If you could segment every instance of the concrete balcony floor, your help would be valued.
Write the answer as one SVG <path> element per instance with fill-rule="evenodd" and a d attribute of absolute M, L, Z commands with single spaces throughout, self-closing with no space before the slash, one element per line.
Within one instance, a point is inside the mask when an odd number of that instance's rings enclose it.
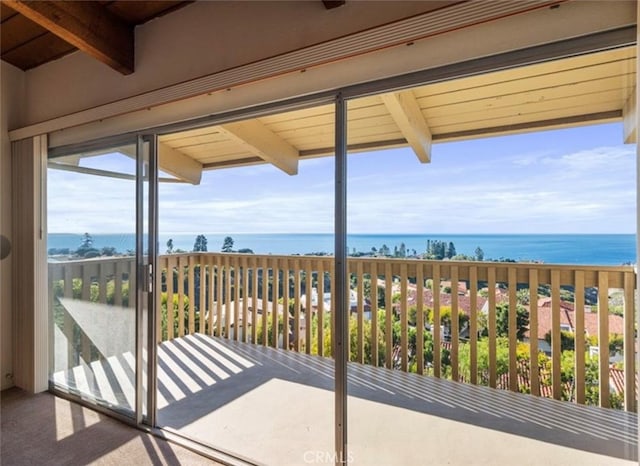
<path fill-rule="evenodd" d="M 353 464 L 369 465 L 444 464 L 600 465 L 637 464 L 637 414 L 591 407 L 438 379 L 352 363 L 348 368 L 349 391 L 348 408 L 349 457 Z M 196 334 L 160 343 L 158 357 L 158 425 L 203 443 L 247 459 L 251 462 L 273 465 L 330 464 L 333 447 L 333 360 Z M 122 387 L 131 387 L 133 381 L 130 356 L 113 357 L 54 374 L 59 383 L 66 377 L 71 389 L 78 387 L 107 402 L 126 406 L 130 396 L 124 396 Z M 95 377 L 98 372 L 108 377 Z"/>

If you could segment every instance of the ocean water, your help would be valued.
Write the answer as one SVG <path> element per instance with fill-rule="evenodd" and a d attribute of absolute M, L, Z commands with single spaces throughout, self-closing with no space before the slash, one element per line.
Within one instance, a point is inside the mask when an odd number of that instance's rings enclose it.
<path fill-rule="evenodd" d="M 392 250 L 403 242 L 408 251 L 425 252 L 428 239 L 455 243 L 456 253 L 472 255 L 478 246 L 484 251 L 485 259 L 507 258 L 519 261 L 526 260 L 535 260 L 547 263 L 572 264 L 617 265 L 636 262 L 636 236 L 629 234 L 612 235 L 588 234 L 513 235 L 505 234 L 440 234 L 436 235 L 422 234 L 349 234 L 347 243 L 350 253 L 354 251 L 364 252 L 386 245 Z M 220 251 L 225 237 L 230 235 L 234 240 L 234 249 L 250 248 L 257 254 L 302 254 L 316 252 L 332 253 L 334 249 L 333 234 L 206 234 L 209 251 Z M 94 248 L 110 246 L 121 252 L 135 249 L 135 235 L 126 233 L 122 234 L 92 234 Z M 197 234 L 181 234 L 177 235 L 159 235 L 160 253 L 165 253 L 168 239 L 173 239 L 174 249 L 192 250 Z M 82 234 L 55 233 L 48 236 L 48 248 L 76 248 L 81 244 Z"/>

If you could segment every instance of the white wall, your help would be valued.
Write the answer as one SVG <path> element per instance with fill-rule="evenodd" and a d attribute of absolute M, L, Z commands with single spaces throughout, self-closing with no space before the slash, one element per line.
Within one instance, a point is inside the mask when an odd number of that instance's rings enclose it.
<path fill-rule="evenodd" d="M 8 129 L 18 124 L 21 119 L 25 91 L 24 80 L 24 72 L 4 62 L 0 62 L 0 83 L 1 89 L 0 120 L 0 138 L 1 142 L 0 153 L 0 233 L 11 239 L 11 147 L 8 136 Z M 5 376 L 9 373 L 13 373 L 12 355 L 13 351 L 12 292 L 12 253 L 8 258 L 0 262 L 0 390 L 13 385 L 12 379 Z"/>
<path fill-rule="evenodd" d="M 27 72 L 26 125 L 34 123 L 224 70 L 370 28 L 441 7 L 451 2 L 438 1 L 422 2 L 348 2 L 341 7 L 327 11 L 320 0 L 295 2 L 269 1 L 231 2 L 227 1 L 197 2 L 168 15 L 152 21 L 136 29 L 136 59 L 135 74 L 124 76 L 82 53 L 76 53 Z"/>

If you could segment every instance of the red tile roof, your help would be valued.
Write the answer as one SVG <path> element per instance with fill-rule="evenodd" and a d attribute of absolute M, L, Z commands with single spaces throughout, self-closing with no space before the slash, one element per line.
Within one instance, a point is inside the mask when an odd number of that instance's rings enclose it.
<path fill-rule="evenodd" d="M 541 298 L 538 302 L 538 307 L 537 311 L 538 319 L 538 339 L 544 339 L 546 334 L 550 332 L 552 319 L 551 310 L 551 298 Z M 568 325 L 574 332 L 576 325 L 576 317 L 573 303 L 564 301 L 560 301 L 560 321 L 561 325 Z M 584 326 L 588 335 L 598 335 L 598 314 L 585 309 L 584 318 Z M 620 315 L 609 314 L 609 334 L 623 335 L 623 319 Z M 527 332 L 526 336 L 529 336 Z"/>
<path fill-rule="evenodd" d="M 470 314 L 471 306 L 471 301 L 470 296 L 459 294 L 458 297 L 458 302 L 459 310 L 467 314 Z M 432 289 L 424 289 L 423 294 L 423 302 L 425 307 L 433 308 L 434 296 Z M 452 306 L 452 295 L 450 294 L 440 293 L 440 306 Z M 408 289 L 408 305 L 413 306 L 417 304 L 417 294 L 415 289 Z M 480 311 L 487 300 L 487 299 L 478 295 L 477 300 L 476 311 Z"/>

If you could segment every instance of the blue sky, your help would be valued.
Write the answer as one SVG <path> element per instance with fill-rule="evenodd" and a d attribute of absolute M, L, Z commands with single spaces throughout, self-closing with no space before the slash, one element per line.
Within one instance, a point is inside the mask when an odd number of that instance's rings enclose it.
<path fill-rule="evenodd" d="M 601 125 L 433 145 L 431 164 L 421 164 L 408 148 L 349 155 L 348 226 L 351 233 L 635 233 L 636 224 L 635 145 L 622 145 L 622 124 Z M 290 176 L 269 165 L 263 165 L 205 172 L 201 185 L 162 184 L 160 190 L 160 234 L 220 233 L 333 232 L 333 157 L 301 161 L 298 175 Z M 134 188 L 132 182 L 49 170 L 49 231 L 57 233 L 118 233 L 134 231 Z M 83 160 L 82 165 L 132 172 L 134 162 L 124 157 L 101 157 Z"/>

